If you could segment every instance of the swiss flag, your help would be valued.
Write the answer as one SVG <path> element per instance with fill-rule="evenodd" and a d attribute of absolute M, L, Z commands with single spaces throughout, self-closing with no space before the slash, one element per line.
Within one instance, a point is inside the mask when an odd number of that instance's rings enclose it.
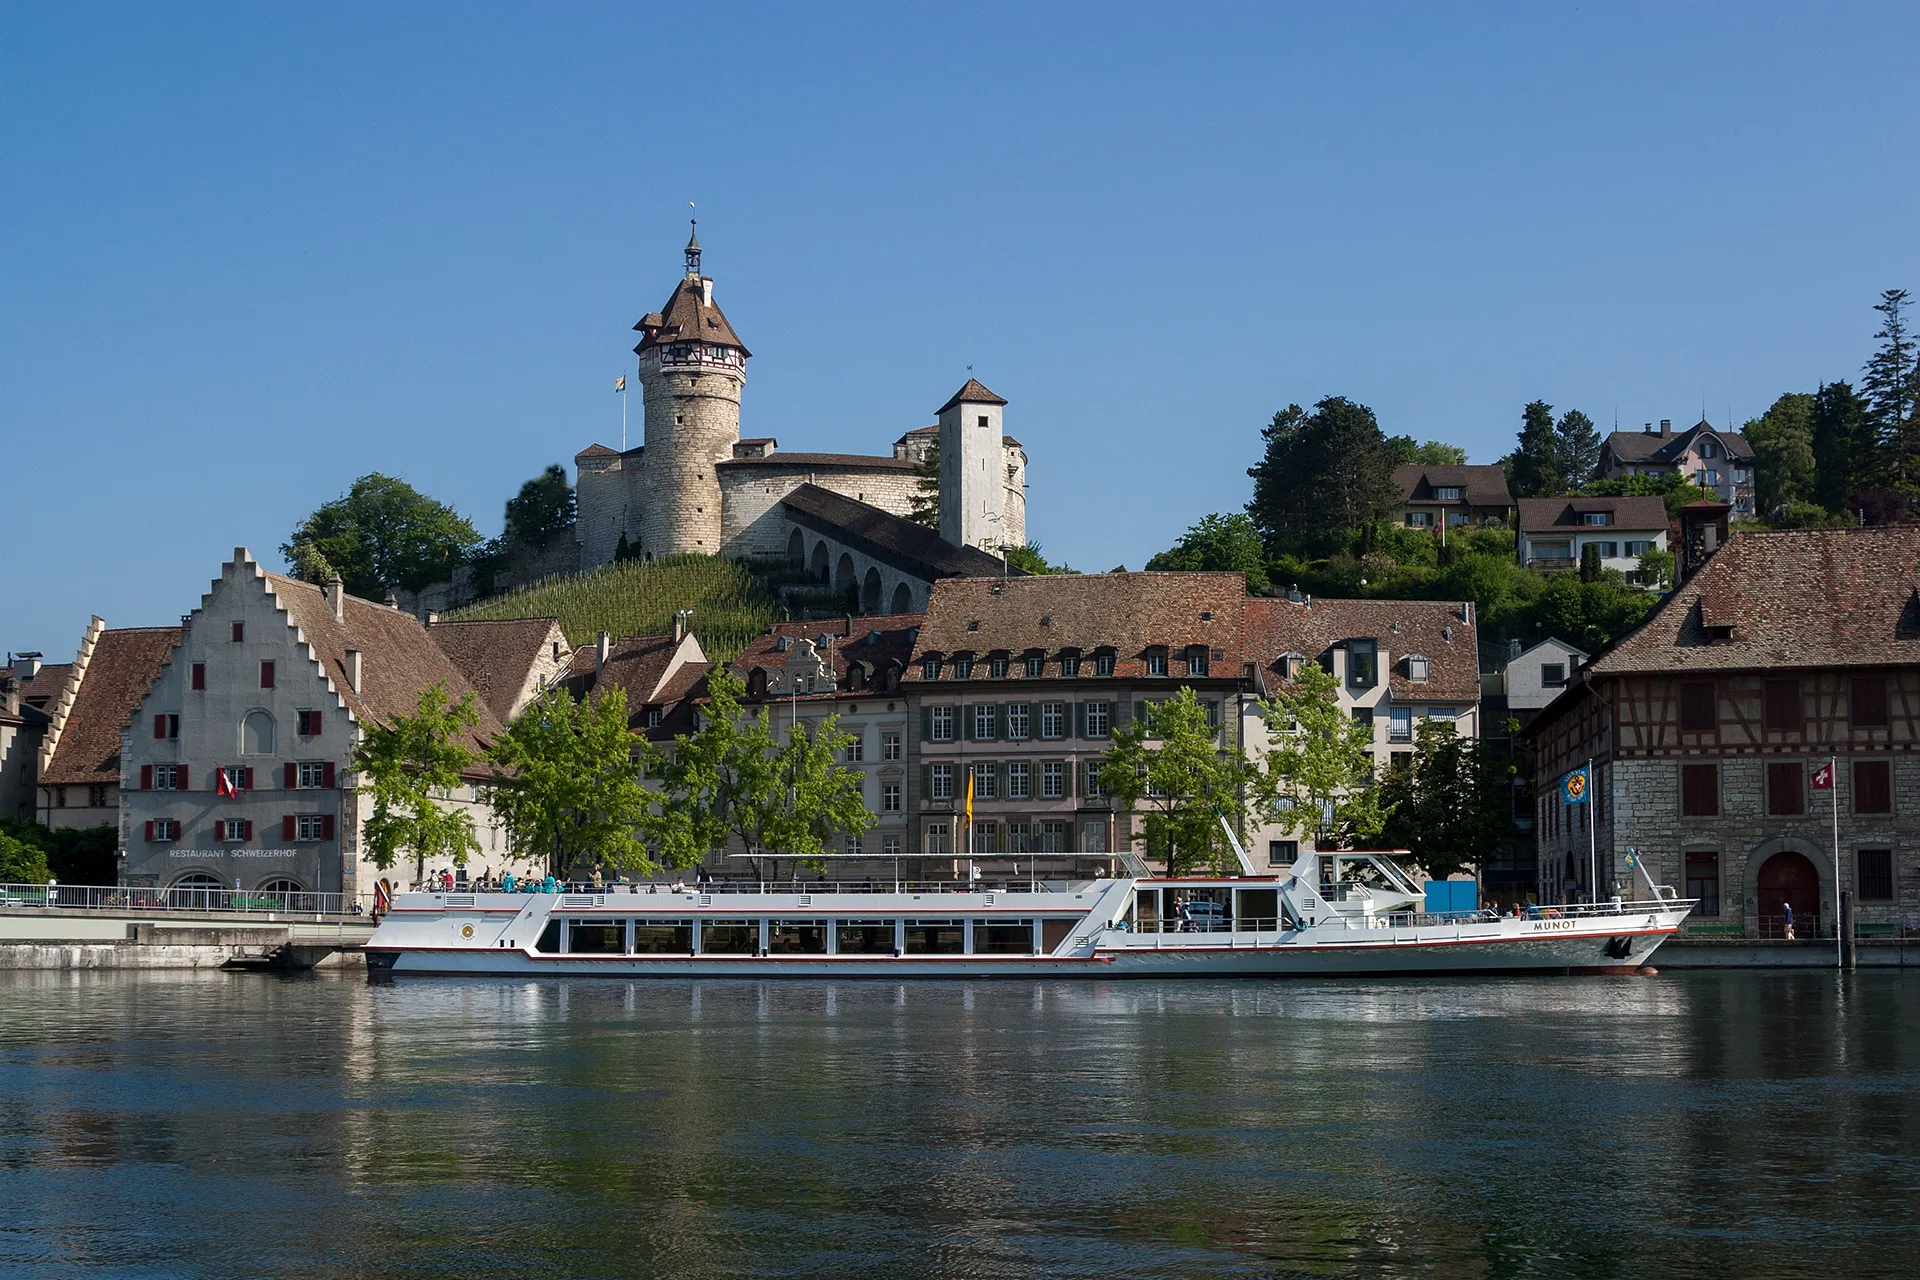
<path fill-rule="evenodd" d="M 1811 776 L 1811 787 L 1816 790 L 1825 790 L 1832 789 L 1834 782 L 1834 765 L 1830 762 L 1816 769 Z"/>
<path fill-rule="evenodd" d="M 216 792 L 219 797 L 234 798 L 238 793 L 232 783 L 229 772 L 226 768 L 216 766 Z"/>

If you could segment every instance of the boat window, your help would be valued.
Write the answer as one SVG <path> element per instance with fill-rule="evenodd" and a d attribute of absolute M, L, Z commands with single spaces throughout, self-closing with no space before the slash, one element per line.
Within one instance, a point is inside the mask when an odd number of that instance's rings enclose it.
<path fill-rule="evenodd" d="M 936 920 L 910 919 L 905 922 L 906 953 L 911 954 L 962 954 L 964 937 L 962 923 L 954 920 Z"/>
<path fill-rule="evenodd" d="M 1156 888 L 1135 891 L 1136 907 L 1134 929 L 1139 932 L 1152 933 L 1159 931 L 1159 901 L 1162 891 Z"/>
<path fill-rule="evenodd" d="M 1033 929 L 1031 921 L 976 920 L 974 924 L 974 954 L 1033 954 Z"/>
<path fill-rule="evenodd" d="M 635 920 L 633 949 L 635 954 L 690 954 L 692 950 L 692 931 L 690 922 L 683 920 Z"/>
<path fill-rule="evenodd" d="M 561 950 L 560 936 L 561 922 L 558 918 L 549 920 L 534 947 L 535 952 L 558 954 Z"/>
<path fill-rule="evenodd" d="M 701 954 L 754 954 L 758 947 L 759 926 L 757 921 L 745 920 L 712 920 L 702 922 L 700 948 Z"/>
<path fill-rule="evenodd" d="M 774 921 L 769 924 L 768 948 L 770 954 L 825 954 L 827 950 L 826 923 L 820 920 L 802 921 Z"/>
<path fill-rule="evenodd" d="M 892 920 L 843 920 L 838 923 L 836 949 L 838 954 L 893 955 L 895 950 L 895 928 Z"/>
<path fill-rule="evenodd" d="M 1240 890 L 1235 925 L 1241 930 L 1272 931 L 1280 927 L 1277 889 Z"/>
<path fill-rule="evenodd" d="M 1080 921 L 1076 918 L 1054 918 L 1042 920 L 1041 950 L 1043 954 L 1054 954 Z"/>
<path fill-rule="evenodd" d="M 625 921 L 589 921 L 575 920 L 569 922 L 569 940 L 568 951 L 573 954 L 623 954 L 625 947 Z"/>

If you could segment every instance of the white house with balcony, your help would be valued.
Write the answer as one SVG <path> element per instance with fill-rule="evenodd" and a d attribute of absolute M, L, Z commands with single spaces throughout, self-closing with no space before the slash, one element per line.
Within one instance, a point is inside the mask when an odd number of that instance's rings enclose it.
<path fill-rule="evenodd" d="M 1664 500 L 1659 497 L 1597 497 L 1531 498 L 1519 500 L 1517 553 L 1523 565 L 1542 570 L 1578 568 L 1588 544 L 1596 546 L 1603 567 L 1629 572 L 1638 568 L 1642 557 L 1651 551 L 1669 550 L 1668 521 Z"/>

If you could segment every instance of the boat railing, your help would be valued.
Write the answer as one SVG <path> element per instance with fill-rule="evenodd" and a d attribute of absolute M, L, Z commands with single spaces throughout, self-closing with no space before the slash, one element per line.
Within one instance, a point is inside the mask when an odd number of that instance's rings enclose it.
<path fill-rule="evenodd" d="M 937 881 L 887 880 L 756 881 L 720 880 L 705 882 L 619 882 L 595 886 L 577 883 L 555 885 L 557 895 L 608 897 L 671 895 L 808 895 L 1041 893 L 1082 892 L 1093 882 L 1081 880 L 985 878 L 971 882 L 944 880 Z M 539 892 L 518 888 L 510 890 L 455 886 L 454 894 Z M 438 888 L 425 888 L 419 891 L 443 895 L 448 891 Z"/>

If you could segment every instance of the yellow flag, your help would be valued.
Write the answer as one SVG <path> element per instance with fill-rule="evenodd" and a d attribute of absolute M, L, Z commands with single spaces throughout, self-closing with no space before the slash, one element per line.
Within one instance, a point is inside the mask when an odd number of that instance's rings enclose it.
<path fill-rule="evenodd" d="M 974 778 L 974 773 L 971 766 L 966 766 L 968 771 L 965 806 L 965 819 L 970 833 L 973 816 L 973 806 L 975 793 Z"/>
<path fill-rule="evenodd" d="M 626 388 L 626 380 L 624 375 L 620 375 L 616 380 L 614 388 L 616 392 L 623 392 Z"/>

